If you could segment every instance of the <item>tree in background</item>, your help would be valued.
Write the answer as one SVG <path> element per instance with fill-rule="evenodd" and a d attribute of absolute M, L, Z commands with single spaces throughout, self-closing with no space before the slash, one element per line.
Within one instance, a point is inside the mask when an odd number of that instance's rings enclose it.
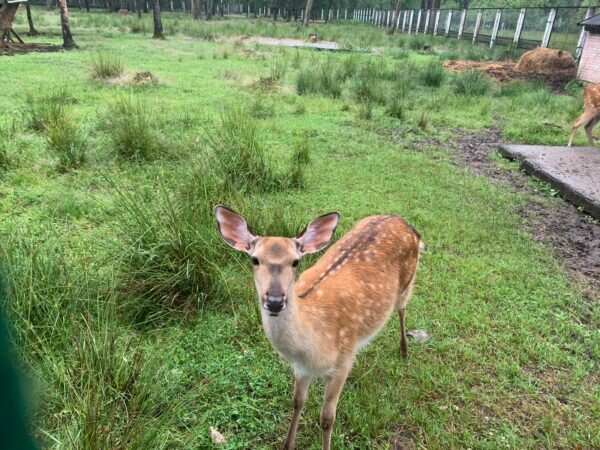
<path fill-rule="evenodd" d="M 159 0 L 154 0 L 153 14 L 154 28 L 153 39 L 165 39 L 163 32 L 163 28 L 162 24 L 161 15 L 160 4 Z M 61 0 L 64 1 L 66 0 Z"/>
<path fill-rule="evenodd" d="M 31 36 L 39 35 L 40 33 L 36 30 L 34 26 L 31 12 L 30 3 L 28 0 L 26 3 L 27 21 L 28 19 L 29 30 L 28 35 Z"/>
<path fill-rule="evenodd" d="M 193 0 L 193 16 L 194 20 L 201 20 L 202 18 L 202 5 L 201 0 Z"/>
<path fill-rule="evenodd" d="M 391 27 L 389 31 L 389 34 L 394 35 L 397 27 L 398 17 L 403 6 L 403 1 L 401 0 L 396 0 L 395 2 L 393 15 Z"/>
<path fill-rule="evenodd" d="M 313 0 L 307 0 L 304 16 L 303 22 L 303 26 L 308 26 L 311 13 L 312 12 Z"/>
<path fill-rule="evenodd" d="M 63 39 L 63 48 L 68 50 L 78 48 L 73 38 L 70 28 L 68 11 L 67 0 L 58 0 L 59 11 L 60 15 L 61 23 L 61 27 Z"/>

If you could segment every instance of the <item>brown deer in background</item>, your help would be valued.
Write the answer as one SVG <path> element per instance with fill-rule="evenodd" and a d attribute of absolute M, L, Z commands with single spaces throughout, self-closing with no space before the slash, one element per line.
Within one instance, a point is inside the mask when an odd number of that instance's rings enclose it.
<path fill-rule="evenodd" d="M 320 418 L 323 439 L 322 449 L 330 449 L 332 428 L 335 422 L 337 403 L 358 351 L 367 344 L 383 327 L 394 310 L 399 313 L 401 329 L 400 344 L 403 357 L 407 358 L 408 348 L 405 324 L 406 307 L 412 290 L 422 245 L 419 234 L 401 218 L 396 216 L 372 216 L 363 219 L 296 280 L 296 271 L 300 260 L 304 255 L 317 252 L 327 246 L 333 238 L 339 219 L 339 213 L 326 214 L 315 219 L 295 238 L 273 237 L 259 237 L 253 233 L 243 218 L 232 210 L 219 205 L 215 211 L 219 232 L 227 244 L 250 255 L 254 270 L 254 280 L 260 303 L 264 330 L 270 342 L 284 359 L 291 363 L 295 373 L 294 412 L 284 448 L 295 449 L 296 431 L 312 377 L 324 377 L 326 381 L 325 396 Z"/>
<path fill-rule="evenodd" d="M 583 124 L 590 146 L 594 146 L 594 139 L 592 133 L 593 128 L 600 120 L 600 82 L 587 87 L 583 93 L 584 109 L 584 113 L 577 119 L 573 125 L 568 144 L 569 147 L 572 146 L 575 134 L 578 128 Z"/>

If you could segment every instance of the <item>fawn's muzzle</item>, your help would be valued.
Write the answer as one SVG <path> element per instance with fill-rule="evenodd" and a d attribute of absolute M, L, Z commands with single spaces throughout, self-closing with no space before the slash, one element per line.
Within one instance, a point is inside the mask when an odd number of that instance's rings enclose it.
<path fill-rule="evenodd" d="M 275 295 L 267 293 L 264 298 L 263 307 L 269 311 L 272 315 L 276 315 L 284 309 L 286 305 L 286 296 L 281 294 Z"/>

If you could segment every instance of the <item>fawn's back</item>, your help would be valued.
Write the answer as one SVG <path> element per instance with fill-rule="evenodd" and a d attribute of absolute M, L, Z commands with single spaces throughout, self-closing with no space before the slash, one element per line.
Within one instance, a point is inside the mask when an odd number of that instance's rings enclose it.
<path fill-rule="evenodd" d="M 325 253 L 316 264 L 302 274 L 296 284 L 295 292 L 301 321 L 306 329 L 314 329 L 315 339 L 314 345 L 321 349 L 321 353 L 332 353 L 339 357 L 352 353 L 365 344 L 381 329 L 393 311 L 404 307 L 411 288 L 419 258 L 420 238 L 417 232 L 398 216 L 371 216 L 362 220 Z"/>

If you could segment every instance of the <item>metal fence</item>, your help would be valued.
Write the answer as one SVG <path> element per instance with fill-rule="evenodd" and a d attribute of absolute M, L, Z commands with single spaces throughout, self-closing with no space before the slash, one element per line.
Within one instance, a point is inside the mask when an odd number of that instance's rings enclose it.
<path fill-rule="evenodd" d="M 373 24 L 377 26 L 390 28 L 395 24 L 399 33 L 435 35 L 451 38 L 470 40 L 474 43 L 484 43 L 492 47 L 496 45 L 509 45 L 520 48 L 529 49 L 540 46 L 561 49 L 578 55 L 583 39 L 583 30 L 577 23 L 594 14 L 599 7 L 565 7 L 539 8 L 503 8 L 499 9 L 485 8 L 479 9 L 401 10 L 397 16 L 392 10 L 361 9 L 353 12 L 352 19 Z"/>

